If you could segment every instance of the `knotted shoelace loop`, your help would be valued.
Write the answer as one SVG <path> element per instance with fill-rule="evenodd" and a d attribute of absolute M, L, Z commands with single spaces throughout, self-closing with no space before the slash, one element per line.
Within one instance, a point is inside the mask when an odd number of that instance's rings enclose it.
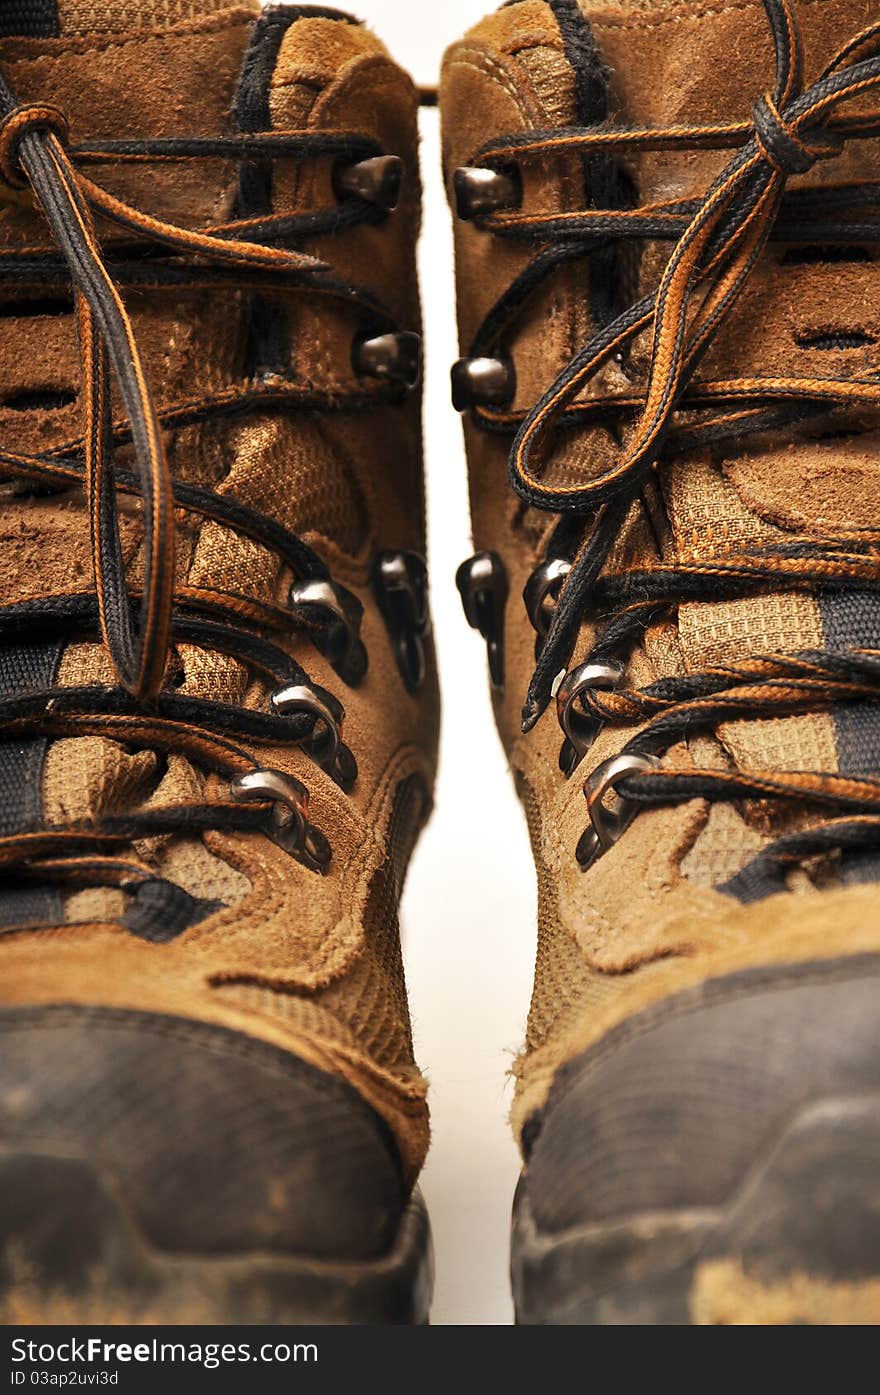
<path fill-rule="evenodd" d="M 47 104 L 18 105 L 6 80 L 0 74 L 0 171 L 12 187 L 29 186 L 44 214 L 63 257 L 74 288 L 82 370 L 85 479 L 91 525 L 93 561 L 102 635 L 122 687 L 137 698 L 148 699 L 160 692 L 167 665 L 175 577 L 174 496 L 159 416 L 131 321 L 104 260 L 95 229 L 93 211 L 155 242 L 240 268 L 253 267 L 296 274 L 300 279 L 326 269 L 323 262 L 283 249 L 240 240 L 226 231 L 204 233 L 167 224 L 114 198 L 76 167 L 67 149 L 68 124 L 63 114 Z M 115 378 L 126 412 L 143 507 L 146 538 L 143 591 L 138 624 L 133 621 L 127 592 L 114 484 L 110 376 Z"/>
<path fill-rule="evenodd" d="M 480 226 L 500 237 L 539 243 L 537 255 L 487 315 L 468 350 L 471 357 L 497 354 L 529 296 L 566 262 L 592 258 L 632 238 L 667 239 L 673 244 L 658 287 L 599 327 L 529 411 L 478 405 L 473 419 L 484 430 L 515 433 L 509 459 L 509 483 L 525 505 L 560 516 L 547 555 L 567 561 L 523 705 L 523 730 L 536 724 L 566 670 L 585 619 L 593 620 L 599 633 L 584 666 L 623 661 L 647 624 L 663 619 L 681 602 L 754 595 L 770 590 L 880 586 L 880 559 L 874 537 L 847 534 L 697 558 L 684 556 L 626 573 L 605 570 L 628 514 L 656 468 L 672 455 L 769 431 L 789 431 L 855 406 L 880 407 L 880 382 L 875 371 L 824 378 L 792 375 L 704 381 L 696 370 L 737 304 L 771 239 L 812 244 L 880 242 L 880 184 L 872 181 L 790 190 L 789 180 L 841 155 L 850 141 L 880 136 L 880 107 L 860 100 L 880 91 L 880 22 L 874 22 L 844 45 L 810 86 L 803 79 L 803 45 L 791 0 L 762 0 L 774 43 L 776 74 L 773 90 L 757 97 L 748 120 L 693 127 L 629 129 L 602 126 L 519 133 L 490 142 L 467 163 L 499 170 L 554 154 L 612 158 L 616 152 L 732 149 L 728 163 L 701 198 L 547 213 L 507 208 L 476 218 Z M 858 655 L 821 654 L 785 670 L 785 656 L 768 656 L 753 674 L 741 667 L 735 682 L 715 671 L 640 692 L 585 691 L 581 704 L 587 719 L 648 725 L 620 754 L 654 758 L 694 729 L 731 718 L 782 715 L 878 694 L 880 675 Z M 880 801 L 880 783 L 803 772 L 795 776 L 634 768 L 613 786 L 627 802 L 658 803 L 695 798 L 797 798 L 827 805 L 839 796 L 852 811 L 870 813 Z M 555 449 L 581 425 L 608 425 L 608 438 L 619 443 L 587 479 L 573 481 L 570 468 L 553 475 Z M 608 385 L 625 377 L 628 352 L 640 335 L 652 337 L 644 390 Z M 600 382 L 598 374 L 616 357 L 623 373 Z"/>
<path fill-rule="evenodd" d="M 828 130 L 812 129 L 808 140 L 799 133 L 796 127 L 781 114 L 771 94 L 766 94 L 758 100 L 753 110 L 753 121 L 757 146 L 764 160 L 780 174 L 786 177 L 807 173 L 818 160 L 831 158 L 841 153 L 844 143 L 842 134 Z"/>
<path fill-rule="evenodd" d="M 831 158 L 842 149 L 849 133 L 820 129 L 813 144 L 808 135 L 829 110 L 871 88 L 880 88 L 880 58 L 875 56 L 828 73 L 803 95 L 786 97 L 793 78 L 776 53 L 781 66 L 775 97 L 759 102 L 755 111 L 767 114 L 766 131 L 754 134 L 712 185 L 669 259 L 658 289 L 599 333 L 573 360 L 527 416 L 516 437 L 510 457 L 510 483 L 523 500 L 536 508 L 584 513 L 603 504 L 626 487 L 631 494 L 657 456 L 672 415 L 697 364 L 736 303 L 771 233 L 790 172 L 785 157 L 811 165 L 818 158 Z M 637 336 L 652 326 L 653 336 L 648 383 L 632 443 L 621 457 L 589 482 L 575 486 L 546 484 L 535 472 L 538 450 L 561 411 L 614 355 L 622 353 Z M 875 53 L 880 53 L 880 24 L 869 30 Z M 766 0 L 769 8 L 789 8 L 780 0 Z M 706 291 L 699 306 L 693 302 L 700 287 Z M 541 460 L 541 474 L 546 472 L 548 459 Z M 880 386 L 871 397 L 880 401 Z"/>
<path fill-rule="evenodd" d="M 26 297 L 73 297 L 81 364 L 82 434 L 35 455 L 0 447 L 0 480 L 53 492 L 82 486 L 88 507 L 95 589 L 0 605 L 0 638 L 8 644 L 102 640 L 112 659 L 118 683 L 19 691 L 0 697 L 0 723 L 11 740 L 102 734 L 125 744 L 179 753 L 209 777 L 203 799 L 14 834 L 0 839 L 0 869 L 106 886 L 132 880 L 117 852 L 135 840 L 165 834 L 199 837 L 206 829 L 258 833 L 277 838 L 315 871 L 326 868 L 330 843 L 308 823 L 308 790 L 291 776 L 274 771 L 281 795 L 250 782 L 244 803 L 238 787 L 266 771 L 259 757 L 294 744 L 346 792 L 357 778 L 357 762 L 343 740 L 344 708 L 334 695 L 314 683 L 289 650 L 292 637 L 307 636 L 349 687 L 363 679 L 368 659 L 359 633 L 362 605 L 355 595 L 336 583 L 322 557 L 275 518 L 220 490 L 171 479 L 165 453 L 164 432 L 257 408 L 357 411 L 404 401 L 413 386 L 410 367 L 396 379 L 358 370 L 354 355 L 324 382 L 251 365 L 248 376 L 178 400 L 155 399 L 121 291 L 300 292 L 357 317 L 357 332 L 412 341 L 373 291 L 334 276 L 328 263 L 285 246 L 383 222 L 395 208 L 394 171 L 403 165 L 372 137 L 343 130 L 277 130 L 236 135 L 92 141 L 71 146 L 66 118 L 50 104 L 20 105 L 0 72 L 0 198 L 15 205 L 37 202 L 52 234 L 48 245 L 8 246 L 0 250 L 0 280 Z M 167 222 L 118 199 L 86 172 L 96 166 L 207 161 L 332 161 L 334 201 L 317 209 L 268 212 L 197 230 Z M 209 520 L 271 551 L 294 578 L 287 606 L 225 589 L 175 583 L 174 511 Z M 231 658 L 266 684 L 274 698 L 265 711 L 192 695 L 169 680 L 168 661 L 181 645 Z M 137 584 L 127 585 L 118 518 L 119 496 L 140 500 L 145 561 Z M 381 191 L 346 178 L 360 162 L 384 167 L 392 183 Z M 122 230 L 124 237 L 99 243 L 98 218 Z M 118 448 L 130 447 L 131 468 L 116 467 Z M 111 415 L 111 382 L 115 382 L 122 413 Z"/>
<path fill-rule="evenodd" d="M 863 134 L 866 118 L 836 130 L 828 122 L 838 105 L 880 85 L 880 24 L 873 25 L 844 48 L 812 87 L 800 92 L 801 44 L 789 0 L 764 0 L 776 42 L 777 78 L 775 93 L 757 103 L 761 123 L 711 186 L 671 254 L 658 289 L 603 328 L 566 368 L 521 423 L 510 454 L 510 484 L 525 503 L 539 509 L 597 519 L 580 550 L 561 593 L 524 708 L 524 723 L 530 727 L 547 704 L 553 677 L 567 662 L 573 637 L 572 616 L 604 564 L 621 519 L 659 455 L 697 364 L 736 303 L 763 251 L 778 214 L 788 175 L 785 159 L 810 160 L 832 157 L 854 133 Z M 589 480 L 575 485 L 547 483 L 550 454 L 541 451 L 562 411 L 615 354 L 622 354 L 639 334 L 650 328 L 653 335 L 648 381 L 627 449 Z M 828 384 L 789 381 L 781 385 L 782 394 L 839 395 L 847 390 L 861 402 L 880 403 L 880 383 Z M 773 384 L 744 382 L 736 389 L 742 396 L 772 392 Z M 591 134 L 585 134 L 576 148 L 590 145 Z M 704 293 L 698 305 L 694 295 L 701 287 Z"/>
<path fill-rule="evenodd" d="M 612 518 L 617 521 L 655 463 L 697 365 L 737 301 L 765 247 L 777 217 L 793 162 L 808 169 L 817 159 L 834 158 L 850 134 L 822 125 L 837 105 L 880 85 L 880 25 L 874 25 L 846 47 L 809 91 L 800 93 L 800 41 L 787 0 L 767 0 L 766 9 L 790 20 L 792 43 L 779 41 L 780 25 L 774 25 L 778 68 L 776 92 L 756 104 L 757 131 L 716 180 L 669 259 L 658 290 L 600 334 L 563 373 L 524 421 L 513 444 L 510 461 L 511 484 L 522 499 L 535 507 L 588 515 L 613 503 Z M 637 335 L 653 325 L 653 340 L 646 394 L 630 445 L 619 459 L 584 485 L 548 485 L 537 476 L 532 465 L 559 413 L 613 354 L 623 352 Z M 573 637 L 567 601 L 580 600 L 608 554 L 604 531 L 597 528 L 586 540 L 565 585 L 526 704 L 525 719 L 530 724 L 546 703 L 553 675 L 567 662 Z M 784 390 L 811 395 L 857 393 L 860 401 L 880 403 L 880 382 L 851 384 L 784 384 Z M 738 393 L 763 392 L 773 385 L 742 383 Z M 694 308 L 695 291 L 704 286 L 702 301 Z"/>
<path fill-rule="evenodd" d="M 28 177 L 20 162 L 19 147 L 23 138 L 28 132 L 35 131 L 53 135 L 62 147 L 69 143 L 69 124 L 65 115 L 53 105 L 33 103 L 13 108 L 0 123 L 0 177 L 12 189 L 23 189 L 28 187 Z"/>

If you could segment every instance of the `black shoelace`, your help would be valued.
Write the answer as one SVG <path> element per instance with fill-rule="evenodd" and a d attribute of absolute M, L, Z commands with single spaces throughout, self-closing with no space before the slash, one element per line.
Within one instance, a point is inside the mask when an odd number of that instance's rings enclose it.
<path fill-rule="evenodd" d="M 505 341 L 530 297 L 564 263 L 607 259 L 636 239 L 668 240 L 674 244 L 659 287 L 603 324 L 526 415 L 503 405 L 475 405 L 473 419 L 485 431 L 514 432 L 509 483 L 527 506 L 559 515 L 546 556 L 525 594 L 538 635 L 536 663 L 523 710 L 523 731 L 532 729 L 555 693 L 565 732 L 587 733 L 579 747 L 567 740 L 560 762 L 570 775 L 602 721 L 641 726 L 617 757 L 592 772 L 585 785 L 591 822 L 577 849 L 585 869 L 614 842 L 640 807 L 692 800 L 765 799 L 807 801 L 820 812 L 844 815 L 768 846 L 733 890 L 754 897 L 778 886 L 791 862 L 833 849 L 880 844 L 880 779 L 819 772 L 680 770 L 658 764 L 671 746 L 724 721 L 789 715 L 880 695 L 880 653 L 862 650 L 763 656 L 749 662 L 661 681 L 644 690 L 614 690 L 630 653 L 649 624 L 664 619 L 682 602 L 756 596 L 769 590 L 874 589 L 880 580 L 880 526 L 706 557 L 614 571 L 608 561 L 624 523 L 664 462 L 693 449 L 810 427 L 857 431 L 850 409 L 880 404 L 878 373 L 854 376 L 701 380 L 696 372 L 770 241 L 838 247 L 880 242 L 880 185 L 866 180 L 818 189 L 789 190 L 788 179 L 838 155 L 849 141 L 880 136 L 880 109 L 840 110 L 846 104 L 880 89 L 880 23 L 873 24 L 841 49 L 811 86 L 803 87 L 801 38 L 790 0 L 763 0 L 777 56 L 775 89 L 757 100 L 751 119 L 716 126 L 630 130 L 606 125 L 518 133 L 484 145 L 470 163 L 516 183 L 520 165 L 549 155 L 575 152 L 601 171 L 600 188 L 619 205 L 543 215 L 508 206 L 476 214 L 476 223 L 496 236 L 537 244 L 540 250 L 485 318 L 469 348 L 469 359 L 505 358 Z M 614 176 L 613 153 L 623 150 L 735 150 L 727 166 L 701 199 L 633 206 L 626 180 Z M 577 428 L 601 424 L 618 447 L 613 463 L 583 484 L 550 483 L 554 448 Z M 614 358 L 625 372 L 633 342 L 650 331 L 653 340 L 646 385 L 612 390 L 595 383 L 600 370 Z M 598 635 L 584 665 L 566 675 L 583 622 L 594 624 Z"/>
<path fill-rule="evenodd" d="M 355 133 L 286 131 L 209 138 L 99 141 L 71 148 L 65 117 L 51 105 L 20 105 L 0 73 L 0 176 L 10 190 L 30 190 L 45 215 L 54 240 L 50 245 L 0 251 L 0 283 L 17 294 L 48 298 L 73 295 L 82 362 L 83 436 L 38 455 L 0 448 L 0 476 L 26 491 L 86 490 L 96 586 L 77 594 L 57 594 L 0 608 L 0 641 L 103 640 L 119 680 L 115 686 L 53 687 L 0 698 L 4 737 L 101 734 L 133 747 L 181 753 L 224 782 L 215 798 L 105 817 L 96 823 L 38 828 L 0 839 L 0 867 L 6 875 L 135 889 L 153 879 L 151 870 L 123 851 L 134 840 L 161 833 L 196 834 L 208 829 L 260 831 L 278 839 L 316 872 L 327 868 L 330 842 L 308 822 L 308 793 L 298 780 L 269 771 L 279 788 L 254 779 L 262 768 L 249 749 L 296 743 L 348 790 L 358 774 L 354 757 L 341 740 L 343 705 L 315 683 L 279 642 L 302 633 L 327 657 L 344 683 L 354 687 L 366 672 L 367 656 L 359 635 L 361 602 L 337 583 L 319 554 L 275 520 L 227 495 L 170 478 L 162 432 L 266 405 L 352 412 L 403 399 L 416 372 L 359 374 L 354 360 L 324 387 L 280 373 L 258 375 L 185 400 L 156 403 L 122 296 L 129 290 L 293 290 L 347 305 L 368 336 L 410 340 L 371 291 L 334 278 L 328 264 L 289 248 L 299 241 L 382 221 L 394 206 L 395 196 L 375 198 L 345 171 L 400 173 L 376 140 Z M 101 164 L 195 163 L 208 158 L 250 162 L 332 159 L 343 176 L 334 206 L 306 213 L 287 211 L 242 218 L 201 231 L 178 227 L 121 202 L 86 173 Z M 286 608 L 223 590 L 174 585 L 174 509 L 208 519 L 273 551 L 295 577 Z M 294 695 L 288 706 L 262 712 L 180 693 L 168 682 L 170 647 L 182 642 L 232 657 L 275 688 Z M 119 531 L 118 494 L 141 500 L 146 564 L 139 595 L 127 583 Z M 95 214 L 124 232 L 106 257 L 95 232 Z M 111 418 L 111 374 L 125 409 L 120 421 Z M 120 446 L 130 446 L 135 468 L 117 469 L 114 456 Z"/>

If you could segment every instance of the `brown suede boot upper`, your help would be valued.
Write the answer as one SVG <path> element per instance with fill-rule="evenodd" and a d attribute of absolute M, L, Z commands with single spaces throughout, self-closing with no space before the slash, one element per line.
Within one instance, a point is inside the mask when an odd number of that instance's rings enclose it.
<path fill-rule="evenodd" d="M 478 353 L 509 356 L 515 367 L 515 396 L 465 416 L 475 545 L 499 554 L 510 583 L 504 626 L 504 688 L 495 694 L 497 718 L 529 816 L 539 880 L 540 925 L 536 982 L 514 1113 L 519 1128 L 542 1106 L 557 1068 L 650 1001 L 739 968 L 854 954 L 879 948 L 876 839 L 791 855 L 774 884 L 755 893 L 756 857 L 779 839 L 847 815 L 834 794 L 863 798 L 868 819 L 874 788 L 834 783 L 834 775 L 875 776 L 880 768 L 874 678 L 829 695 L 821 680 L 811 699 L 785 703 L 757 668 L 733 685 L 750 718 L 700 722 L 696 705 L 689 734 L 658 746 L 659 773 L 700 771 L 729 781 L 731 798 L 658 797 L 585 872 L 575 857 L 589 823 L 584 781 L 665 708 L 662 688 L 651 711 L 637 695 L 661 681 L 788 655 L 877 649 L 880 637 L 875 540 L 879 471 L 877 451 L 877 233 L 778 237 L 766 243 L 696 365 L 692 385 L 675 387 L 677 406 L 606 557 L 598 587 L 624 572 L 648 578 L 603 607 L 587 588 L 573 642 L 536 691 L 535 631 L 520 597 L 547 554 L 571 559 L 597 520 L 586 497 L 579 531 L 552 536 L 561 511 L 509 489 L 508 459 L 517 427 L 592 336 L 658 287 L 679 240 L 713 184 L 752 134 L 753 108 L 777 79 L 772 35 L 764 5 L 519 0 L 481 22 L 445 56 L 441 90 L 445 171 L 453 204 L 455 170 L 488 165 L 522 181 L 521 205 L 455 220 L 461 352 L 466 355 L 498 298 L 567 234 L 565 217 L 586 209 L 662 210 L 678 222 L 674 238 L 621 236 L 593 255 L 560 260 L 509 318 L 498 340 L 480 342 Z M 570 418 L 570 428 L 541 438 L 530 466 L 538 484 L 566 495 L 614 474 L 633 442 L 652 371 L 652 325 L 621 343 L 566 405 L 575 413 L 593 397 L 618 406 Z M 645 615 L 624 646 L 618 696 L 595 693 L 602 727 L 568 779 L 559 768 L 562 739 L 548 680 L 581 664 L 621 611 L 644 604 L 659 567 L 673 574 L 669 601 Z M 793 5 L 803 44 L 802 91 L 877 17 L 870 0 L 822 0 Z M 800 191 L 876 182 L 880 169 L 878 141 L 852 138 L 800 175 L 786 169 L 793 224 Z M 761 382 L 787 384 L 779 399 L 790 411 L 756 432 L 720 431 L 717 440 L 675 434 L 723 415 L 780 405 Z M 577 148 L 563 128 L 600 128 L 641 130 L 633 147 Z M 759 584 L 736 592 L 724 576 L 769 551 L 787 559 Z M 880 107 L 875 84 L 833 114 L 843 122 Z M 821 554 L 813 576 L 787 585 L 783 571 Z M 814 798 L 798 798 L 783 776 L 804 771 Z M 693 329 L 708 282 L 695 289 L 684 325 Z M 762 771 L 767 799 L 735 782 Z M 724 150 L 706 132 L 729 125 L 737 129 Z M 791 402 L 810 401 L 810 383 L 819 409 L 791 413 Z M 557 220 L 528 241 L 529 219 Z M 817 226 L 826 210 L 814 197 L 809 217 Z M 800 158 L 775 146 L 762 160 Z M 855 57 L 876 56 L 876 36 Z M 669 128 L 688 129 L 678 149 Z M 718 673 L 709 695 L 727 691 Z M 850 391 L 849 409 L 832 410 Z"/>
<path fill-rule="evenodd" d="M 309 755 L 309 741 L 246 734 L 235 712 L 267 715 L 277 681 L 262 663 L 172 634 L 162 695 L 223 705 L 223 720 L 200 708 L 240 770 L 266 767 L 296 777 L 310 793 L 308 820 L 330 843 L 332 858 L 324 876 L 306 866 L 264 831 L 224 831 L 222 817 L 189 833 L 183 828 L 116 842 L 108 857 L 137 867 L 136 877 L 181 888 L 199 909 L 185 929 L 131 916 L 132 891 L 64 866 L 60 881 L 45 875 L 50 902 L 5 904 L 3 1004 L 93 1004 L 209 1020 L 284 1048 L 351 1082 L 387 1122 L 412 1179 L 428 1145 L 424 1084 L 414 1065 L 397 930 L 397 902 L 411 847 L 430 806 L 438 709 L 430 636 L 422 615 L 400 617 L 399 598 L 377 604 L 375 569 L 380 554 L 424 554 L 419 394 L 355 372 L 351 347 L 366 334 L 420 331 L 414 252 L 419 216 L 415 88 L 367 29 L 343 16 L 270 11 L 257 23 L 258 4 L 228 5 L 221 0 L 59 0 L 54 31 L 0 39 L 0 65 L 20 107 L 50 103 L 70 124 L 65 143 L 73 169 L 118 201 L 175 228 L 209 231 L 246 217 L 351 211 L 335 184 L 343 147 L 268 161 L 234 159 L 234 152 L 91 161 L 80 153 L 89 142 L 230 137 L 243 130 L 364 138 L 403 163 L 402 189 L 395 211 L 370 207 L 338 228 L 296 238 L 296 255 L 325 264 L 319 275 L 343 293 L 297 289 L 245 265 L 222 275 L 222 259 L 182 253 L 100 215 L 92 204 L 99 246 L 112 276 L 115 269 L 162 430 L 169 471 L 191 505 L 173 511 L 175 613 L 238 622 L 254 641 L 270 641 L 345 708 L 344 741 L 357 764 L 357 778 L 345 789 Z M 50 678 L 24 679 L 18 691 L 75 688 L 116 693 L 102 716 L 25 730 L 36 762 L 34 828 L 100 830 L 103 820 L 163 808 L 228 803 L 229 778 L 198 760 L 194 714 L 170 748 L 140 730 L 115 740 L 109 712 L 120 699 L 113 659 L 97 634 L 70 623 Z M 64 271 L 31 285 L 14 268 L 23 248 L 57 261 L 60 253 L 24 179 L 0 186 L 0 439 L 6 453 L 82 462 L 82 361 Z M 81 490 L 56 484 L 34 496 L 5 455 L 0 607 L 62 596 L 95 596 L 89 520 Z M 364 609 L 360 632 L 369 667 L 342 678 L 287 599 L 296 576 L 273 537 L 298 537 Z M 133 597 L 145 584 L 145 523 L 136 490 L 119 494 L 121 553 Z M 115 469 L 134 469 L 125 409 L 114 385 Z M 252 512 L 240 526 L 210 515 L 213 496 Z M 151 286 L 150 265 L 197 269 Z M 407 682 L 402 648 L 425 658 Z M 128 700 L 130 712 L 154 714 L 152 701 Z M 252 517 L 265 520 L 263 536 L 250 536 Z M 58 837 L 65 863 L 78 851 Z"/>

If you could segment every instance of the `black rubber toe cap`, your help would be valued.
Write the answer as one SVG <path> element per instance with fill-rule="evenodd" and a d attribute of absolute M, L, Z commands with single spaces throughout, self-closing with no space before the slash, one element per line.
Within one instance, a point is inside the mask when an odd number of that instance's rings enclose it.
<path fill-rule="evenodd" d="M 674 1209 L 719 1207 L 737 1188 L 752 1167 L 782 1137 L 801 1111 L 823 1103 L 878 1091 L 880 1069 L 880 956 L 861 957 L 752 971 L 714 980 L 638 1014 L 558 1072 L 545 1110 L 527 1127 L 529 1205 L 536 1225 L 544 1235 Z"/>
<path fill-rule="evenodd" d="M 85 1165 L 152 1246 L 171 1251 L 225 1256 L 257 1251 L 347 1260 L 384 1254 L 396 1232 L 406 1201 L 397 1153 L 385 1124 L 347 1084 L 272 1046 L 219 1027 L 172 1017 L 99 1009 L 54 1007 L 0 1012 L 0 1157 L 66 1158 Z"/>

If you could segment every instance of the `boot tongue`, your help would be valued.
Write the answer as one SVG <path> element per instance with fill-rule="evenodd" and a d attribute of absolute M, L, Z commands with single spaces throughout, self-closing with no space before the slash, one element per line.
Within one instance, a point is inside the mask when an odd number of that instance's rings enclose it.
<path fill-rule="evenodd" d="M 759 96 L 774 89 L 776 77 L 775 51 L 766 11 L 760 1 L 747 5 L 708 5 L 698 0 L 576 0 L 592 28 L 603 57 L 612 73 L 612 86 L 620 108 L 632 124 L 701 125 L 746 118 Z M 870 0 L 821 0 L 821 4 L 795 0 L 796 20 L 804 48 L 803 84 L 810 85 L 838 50 L 876 19 L 876 5 Z"/>
<path fill-rule="evenodd" d="M 618 0 L 577 0 L 611 75 L 611 120 L 630 127 L 696 127 L 748 120 L 757 100 L 776 85 L 776 62 L 771 30 L 763 5 L 707 6 L 700 0 Z M 869 377 L 880 369 L 880 317 L 874 248 L 782 247 L 772 243 L 699 369 L 704 379 Z M 832 456 L 826 444 L 800 439 L 770 453 L 747 441 L 739 459 L 729 463 L 729 482 L 747 516 L 822 535 L 874 512 L 880 469 L 873 447 L 866 451 L 864 436 L 838 437 Z M 626 158 L 636 179 L 639 204 L 702 198 L 735 152 L 731 151 L 654 151 L 636 152 Z M 803 45 L 803 85 L 812 84 L 836 53 L 876 16 L 872 0 L 823 0 L 822 4 L 798 4 L 795 10 Z M 808 174 L 791 180 L 792 189 L 880 179 L 880 141 L 851 142 L 838 158 L 817 164 Z M 641 244 L 640 294 L 658 286 L 672 243 Z M 646 337 L 633 354 L 632 367 L 641 378 L 647 376 L 649 341 Z M 695 537 L 700 520 L 683 516 L 675 520 L 681 540 Z M 835 471 L 845 480 L 845 496 L 832 486 Z"/>
<path fill-rule="evenodd" d="M 702 1 L 628 0 L 613 6 L 605 0 L 578 0 L 611 75 L 612 119 L 633 127 L 696 127 L 748 120 L 758 98 L 775 87 L 776 65 L 770 25 L 762 5 L 707 7 Z M 869 377 L 880 369 L 880 321 L 876 251 L 869 247 L 783 247 L 771 244 L 702 364 L 698 375 L 707 379 L 779 377 Z M 874 517 L 880 470 L 873 440 L 840 434 L 832 444 L 801 437 L 771 450 L 749 442 L 724 467 L 731 496 L 729 526 L 741 541 L 766 524 L 819 535 Z M 633 160 L 640 204 L 703 197 L 732 155 L 733 151 L 641 151 Z M 812 84 L 838 51 L 876 16 L 872 0 L 826 0 L 795 7 L 803 46 L 803 84 Z M 791 182 L 792 189 L 880 178 L 880 141 L 851 142 L 838 158 L 824 162 Z M 673 521 L 681 546 L 704 534 L 707 518 L 692 515 L 693 491 L 685 489 Z M 664 242 L 644 245 L 640 276 L 642 293 L 657 286 L 672 245 Z M 632 363 L 641 376 L 647 374 L 647 340 L 637 350 Z"/>
<path fill-rule="evenodd" d="M 230 0 L 6 0 L 0 18 L 0 37 L 45 38 L 75 36 L 97 33 L 115 33 L 163 27 L 209 15 L 230 7 Z M 259 10 L 258 0 L 242 0 L 243 7 Z"/>

